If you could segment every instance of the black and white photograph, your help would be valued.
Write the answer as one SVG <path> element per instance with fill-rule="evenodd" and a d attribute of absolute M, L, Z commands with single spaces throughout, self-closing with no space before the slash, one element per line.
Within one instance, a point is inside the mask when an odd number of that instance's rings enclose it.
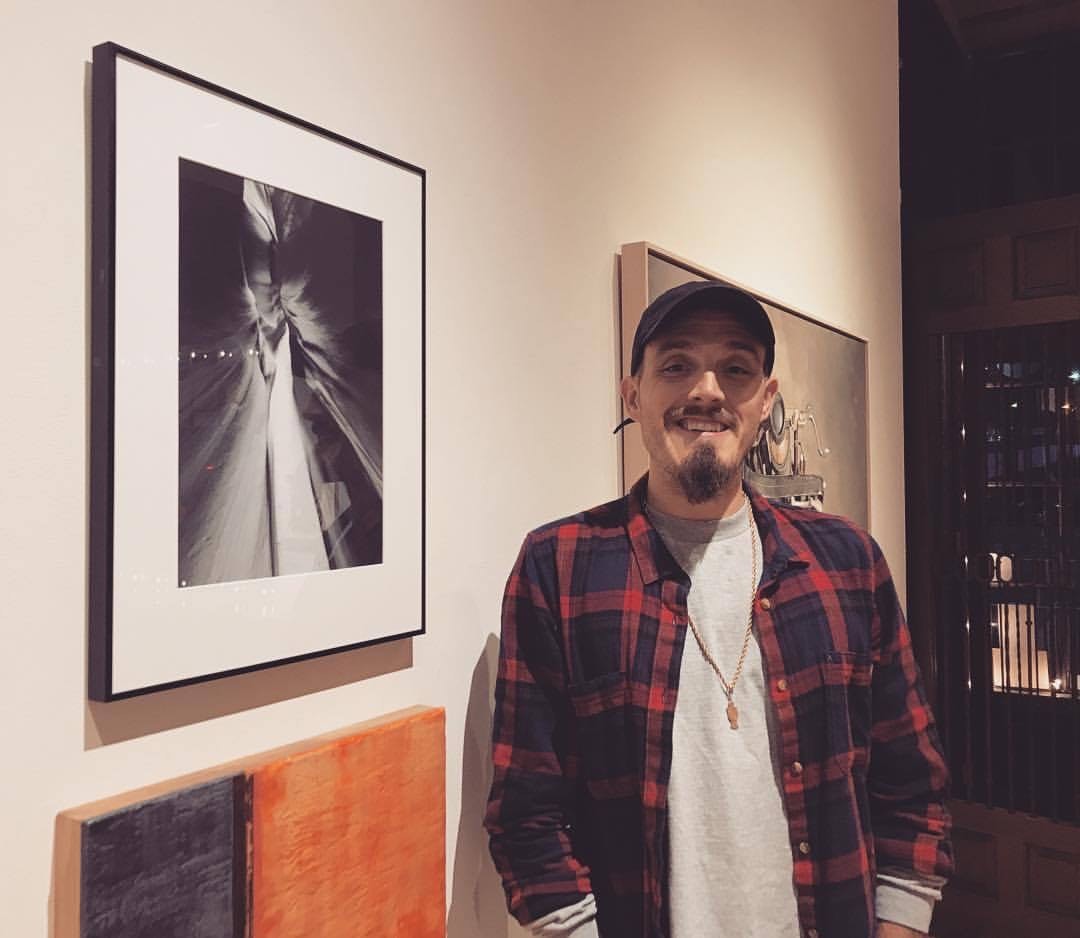
<path fill-rule="evenodd" d="M 382 554 L 382 367 L 381 222 L 274 186 L 185 159 L 179 159 L 179 583 L 181 587 L 337 569 L 380 562 Z"/>

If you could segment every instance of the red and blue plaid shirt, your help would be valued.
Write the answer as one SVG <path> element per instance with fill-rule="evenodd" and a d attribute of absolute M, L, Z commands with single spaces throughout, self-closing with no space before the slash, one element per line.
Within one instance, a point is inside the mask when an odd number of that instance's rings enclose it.
<path fill-rule="evenodd" d="M 538 529 L 527 536 L 506 588 L 494 726 L 494 777 L 486 823 L 513 915 L 527 922 L 596 894 L 599 930 L 607 938 L 667 938 L 667 787 L 671 769 L 673 721 L 687 627 L 688 577 L 674 561 L 643 509 L 645 478 L 624 498 Z M 884 557 L 871 537 L 842 518 L 773 503 L 747 488 L 761 538 L 764 567 L 753 610 L 768 690 L 775 715 L 800 923 L 810 938 L 871 938 L 874 932 L 874 888 L 876 867 L 944 878 L 951 871 L 944 759 L 913 656 L 910 637 Z"/>

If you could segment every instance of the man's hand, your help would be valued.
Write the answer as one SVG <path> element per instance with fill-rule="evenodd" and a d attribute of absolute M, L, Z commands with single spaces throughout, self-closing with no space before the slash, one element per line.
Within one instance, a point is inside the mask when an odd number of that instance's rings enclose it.
<path fill-rule="evenodd" d="M 917 931 L 896 923 L 885 921 L 877 921 L 876 938 L 927 938 L 926 933 Z"/>

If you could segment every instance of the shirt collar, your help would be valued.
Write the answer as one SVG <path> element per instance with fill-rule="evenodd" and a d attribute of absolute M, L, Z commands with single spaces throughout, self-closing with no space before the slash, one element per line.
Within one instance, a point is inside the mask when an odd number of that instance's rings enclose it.
<path fill-rule="evenodd" d="M 809 559 L 805 542 L 786 518 L 773 507 L 772 503 L 744 480 L 743 489 L 749 498 L 761 540 L 763 561 L 761 583 L 766 583 L 774 579 L 788 567 L 796 565 L 808 565 Z"/>
<path fill-rule="evenodd" d="M 633 485 L 626 499 L 627 512 L 626 527 L 632 551 L 644 584 L 650 584 L 659 579 L 685 578 L 685 573 L 671 555 L 644 508 L 648 476 L 647 472 Z M 808 563 L 802 540 L 793 529 L 789 522 L 776 511 L 768 500 L 744 481 L 743 489 L 749 498 L 761 540 L 763 562 L 762 583 L 773 579 L 789 566 Z"/>

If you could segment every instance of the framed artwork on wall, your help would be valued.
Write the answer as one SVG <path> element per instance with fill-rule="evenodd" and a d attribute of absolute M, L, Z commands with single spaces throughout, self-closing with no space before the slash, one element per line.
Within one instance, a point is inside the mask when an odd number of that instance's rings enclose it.
<path fill-rule="evenodd" d="M 92 110 L 91 442 L 89 696 L 109 700 L 424 632 L 424 436 L 425 170 L 113 44 L 94 48 Z"/>
<path fill-rule="evenodd" d="M 645 307 L 664 291 L 691 280 L 718 280 L 752 293 L 765 307 L 777 337 L 775 374 L 780 385 L 771 418 L 764 423 L 744 467 L 744 477 L 766 496 L 848 517 L 864 528 L 869 528 L 868 342 L 774 301 L 754 290 L 644 241 L 622 245 L 620 256 L 620 359 L 623 376 L 628 372 L 634 331 Z M 631 424 L 621 433 L 621 475 L 624 492 L 647 470 L 648 461 L 638 428 Z"/>

